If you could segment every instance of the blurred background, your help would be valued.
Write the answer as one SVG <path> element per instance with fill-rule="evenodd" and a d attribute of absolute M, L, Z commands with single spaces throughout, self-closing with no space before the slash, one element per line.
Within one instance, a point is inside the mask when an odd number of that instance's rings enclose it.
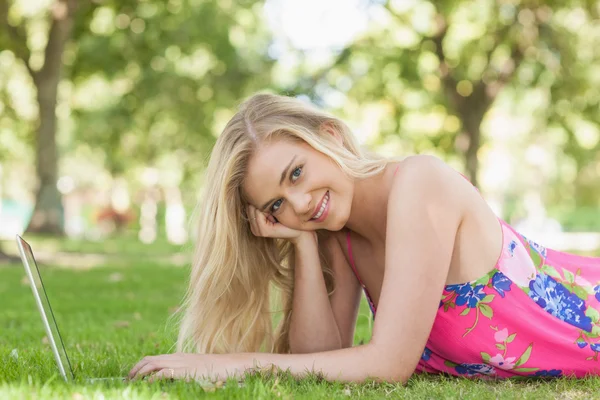
<path fill-rule="evenodd" d="M 81 251 L 88 242 L 103 243 L 119 252 L 120 238 L 140 253 L 150 246 L 164 245 L 165 254 L 192 244 L 193 216 L 211 147 L 242 99 L 261 89 L 292 96 L 317 104 L 347 121 L 363 145 L 386 155 L 434 154 L 471 179 L 498 215 L 540 243 L 558 249 L 598 254 L 600 243 L 600 1 L 478 0 L 427 1 L 421 0 L 0 0 L 0 239 L 0 259 L 15 259 L 14 235 L 26 233 L 26 237 L 55 237 Z"/>

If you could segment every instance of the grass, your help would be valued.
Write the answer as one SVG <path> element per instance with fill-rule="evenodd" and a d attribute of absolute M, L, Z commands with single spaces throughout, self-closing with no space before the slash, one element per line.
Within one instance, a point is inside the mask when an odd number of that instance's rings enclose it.
<path fill-rule="evenodd" d="M 123 377 L 142 356 L 170 352 L 176 336 L 176 326 L 168 321 L 180 300 L 186 284 L 187 269 L 158 261 L 170 251 L 182 251 L 181 246 L 172 246 L 162 243 L 146 246 L 130 240 L 95 243 L 33 238 L 33 248 L 43 248 L 52 251 L 113 254 L 105 263 L 86 269 L 70 268 L 66 265 L 42 265 L 42 275 L 76 375 L 76 383 L 66 384 L 60 377 L 44 333 L 39 315 L 21 265 L 0 265 L 0 398 L 186 398 L 193 397 L 224 398 L 379 398 L 384 396 L 415 399 L 450 398 L 505 399 L 523 398 L 530 399 L 580 399 L 600 398 L 600 379 L 535 381 L 479 381 L 439 376 L 414 376 L 406 386 L 374 383 L 356 384 L 332 383 L 314 377 L 298 380 L 288 375 L 247 377 L 242 388 L 232 384 L 216 390 L 182 382 L 108 382 L 86 383 L 85 377 Z M 371 328 L 367 305 L 363 301 L 355 339 L 356 343 L 369 340 Z M 3 248 L 8 249 L 12 243 L 4 243 Z"/>

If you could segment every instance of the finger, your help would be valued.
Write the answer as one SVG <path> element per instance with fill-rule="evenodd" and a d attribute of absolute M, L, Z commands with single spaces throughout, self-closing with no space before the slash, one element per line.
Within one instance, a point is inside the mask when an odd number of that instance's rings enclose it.
<path fill-rule="evenodd" d="M 249 216 L 249 221 L 252 233 L 256 236 L 263 236 L 263 232 L 261 226 L 262 218 L 264 218 L 264 214 L 253 206 L 250 206 L 250 210 L 248 214 Z"/>
<path fill-rule="evenodd" d="M 142 379 L 146 376 L 160 370 L 169 368 L 169 365 L 167 363 L 154 360 L 146 364 L 137 372 L 133 378 L 133 380 L 137 380 Z"/>
<path fill-rule="evenodd" d="M 196 379 L 195 371 L 192 375 L 186 368 L 180 367 L 182 368 L 164 368 L 152 375 L 146 380 L 149 382 L 153 382 L 159 380 L 183 380 L 187 382 L 190 382 Z"/>
<path fill-rule="evenodd" d="M 146 356 L 135 365 L 130 371 L 128 375 L 128 379 L 133 379 L 134 377 L 140 369 L 144 367 L 147 363 L 151 362 L 153 356 Z"/>
<path fill-rule="evenodd" d="M 266 228 L 266 215 L 262 212 L 256 209 L 255 210 L 254 214 L 253 218 L 254 218 L 253 222 L 255 223 L 256 227 L 257 234 L 262 237 L 266 237 L 268 233 L 268 230 L 264 228 Z"/>
<path fill-rule="evenodd" d="M 165 354 L 165 355 L 145 357 L 146 358 L 136 365 L 132 370 L 129 375 L 130 379 L 140 379 L 149 374 L 153 372 L 168 367 L 166 366 L 172 367 L 176 366 L 179 367 L 179 359 L 177 354 Z"/>
<path fill-rule="evenodd" d="M 185 354 L 177 352 L 177 353 L 168 354 L 164 354 L 156 356 L 148 356 L 144 357 L 141 361 L 132 368 L 128 375 L 128 379 L 135 379 L 137 375 L 137 377 L 142 377 L 147 374 L 146 370 L 151 369 L 150 363 L 155 367 L 163 365 L 163 369 L 165 365 L 177 368 L 181 367 L 181 363 L 183 358 Z"/>
<path fill-rule="evenodd" d="M 161 380 L 169 380 L 180 379 L 182 376 L 182 368 L 163 368 L 158 371 L 151 376 L 146 380 L 149 382 L 153 382 Z"/>
<path fill-rule="evenodd" d="M 246 218 L 248 222 L 251 226 L 252 228 L 253 222 L 255 219 L 255 212 L 256 208 L 251 205 L 248 205 L 246 211 Z"/>

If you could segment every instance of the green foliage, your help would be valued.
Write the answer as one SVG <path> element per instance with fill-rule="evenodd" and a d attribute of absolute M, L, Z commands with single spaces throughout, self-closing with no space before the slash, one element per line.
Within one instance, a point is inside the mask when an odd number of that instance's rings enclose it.
<path fill-rule="evenodd" d="M 538 143 L 554 150 L 558 166 L 575 162 L 576 179 L 571 168 L 556 168 L 545 177 L 556 190 L 545 199 L 550 203 L 566 202 L 571 194 L 577 197 L 577 206 L 598 206 L 598 187 L 600 155 L 600 96 L 598 75 L 595 71 L 600 57 L 596 50 L 600 45 L 597 4 L 589 1 L 547 2 L 528 1 L 504 2 L 478 1 L 476 7 L 469 1 L 372 2 L 372 23 L 364 34 L 340 52 L 330 65 L 314 74 L 314 80 L 300 81 L 292 90 L 296 92 L 309 92 L 315 98 L 330 97 L 332 91 L 346 99 L 340 113 L 352 103 L 354 112 L 369 103 L 379 104 L 386 111 L 379 123 L 380 135 L 376 135 L 370 144 L 392 149 L 396 153 L 434 153 L 455 164 L 462 158 L 473 183 L 477 182 L 477 162 L 488 139 L 485 134 L 479 137 L 491 109 L 529 122 L 518 135 L 496 128 L 494 134 L 499 139 L 514 136 L 513 140 L 504 139 L 516 162 L 522 163 L 531 144 Z M 575 179 L 576 193 L 572 194 L 560 189 Z M 517 191 L 522 192 L 526 183 L 520 182 Z"/>
<path fill-rule="evenodd" d="M 250 92 L 266 84 L 271 62 L 266 55 L 266 33 L 261 27 L 257 13 L 259 2 L 252 0 L 239 2 L 195 1 L 176 2 L 146 1 L 110 1 L 89 9 L 79 20 L 70 49 L 70 77 L 79 100 L 73 105 L 77 122 L 76 145 L 85 144 L 102 148 L 106 153 L 106 166 L 113 175 L 121 174 L 137 163 L 151 165 L 166 154 L 174 152 L 186 177 L 199 170 L 204 161 L 200 154 L 206 154 L 214 143 L 215 125 L 224 122 L 218 118 L 223 109 L 229 109 Z M 102 90 L 94 94 L 95 88 Z"/>
<path fill-rule="evenodd" d="M 269 73 L 274 61 L 267 54 L 269 33 L 261 19 L 262 2 L 255 0 L 229 2 L 213 1 L 124 1 L 80 2 L 76 11 L 72 36 L 62 56 L 64 64 L 63 88 L 58 105 L 71 114 L 59 113 L 59 143 L 64 162 L 70 158 L 79 159 L 82 152 L 101 152 L 101 161 L 112 176 L 131 174 L 135 167 L 156 165 L 176 171 L 176 182 L 195 177 L 205 164 L 205 157 L 235 104 L 250 93 L 269 86 Z M 22 119 L 22 109 L 15 102 L 2 80 L 22 81 L 26 85 L 32 85 L 26 71 L 35 69 L 22 61 L 38 56 L 31 37 L 43 38 L 49 34 L 44 28 L 49 11 L 42 9 L 34 15 L 23 16 L 15 1 L 2 0 L 3 10 L 13 16 L 0 25 L 0 49 L 9 49 L 16 57 L 10 57 L 8 52 L 3 53 L 5 69 L 0 75 L 0 130 L 0 157 L 15 155 L 31 146 L 35 123 Z"/>
<path fill-rule="evenodd" d="M 280 87 L 274 80 L 273 71 L 290 60 L 273 60 L 268 52 L 272 37 L 263 18 L 263 1 L 183 0 L 79 1 L 72 36 L 62 56 L 64 71 L 57 110 L 61 173 L 88 178 L 87 184 L 97 184 L 97 170 L 107 171 L 110 176 L 124 175 L 130 182 L 139 183 L 141 171 L 149 165 L 167 173 L 161 183 L 182 184 L 194 203 L 197 181 L 216 137 L 240 100 L 256 90 L 269 89 L 278 93 L 307 95 L 318 104 L 327 105 L 327 98 L 338 94 L 338 116 L 368 116 L 368 108 L 374 104 L 383 110 L 375 122 L 377 132 L 366 144 L 388 154 L 434 153 L 458 168 L 463 163 L 471 181 L 477 185 L 478 160 L 487 157 L 491 147 L 503 143 L 519 170 L 503 190 L 509 216 L 533 183 L 545 187 L 543 202 L 563 209 L 561 221 L 570 227 L 581 225 L 595 229 L 576 209 L 599 208 L 598 181 L 600 174 L 600 77 L 596 71 L 599 58 L 598 4 L 589 0 L 500 2 L 483 0 L 474 7 L 471 1 L 422 1 L 414 2 L 370 0 L 363 3 L 371 19 L 368 29 L 345 48 L 333 50 L 331 63 L 315 67 L 313 58 L 298 50 L 298 62 Z M 29 72 L 35 70 L 43 59 L 43 47 L 47 34 L 49 11 L 43 7 L 37 12 L 24 15 L 23 0 L 1 0 L 0 17 L 0 162 L 34 163 L 35 91 Z M 548 159 L 534 159 L 526 153 L 533 144 L 548 150 Z M 522 121 L 517 133 L 510 122 L 497 118 L 499 114 Z"/>
<path fill-rule="evenodd" d="M 563 207 L 559 208 L 553 208 L 550 213 L 555 218 L 560 221 L 565 231 L 594 232 L 600 231 L 600 210 L 596 207 L 587 207 L 583 206 L 575 209 Z"/>

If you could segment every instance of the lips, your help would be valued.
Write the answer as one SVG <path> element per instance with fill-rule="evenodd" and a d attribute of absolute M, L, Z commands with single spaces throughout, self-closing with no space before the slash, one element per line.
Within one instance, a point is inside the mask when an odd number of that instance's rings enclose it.
<path fill-rule="evenodd" d="M 319 215 L 319 211 L 320 211 L 322 206 L 325 199 L 328 195 L 329 191 L 326 191 L 322 198 L 315 208 L 315 209 L 310 219 L 311 220 L 313 220 L 318 213 Z M 322 214 L 321 217 L 323 216 Z"/>

